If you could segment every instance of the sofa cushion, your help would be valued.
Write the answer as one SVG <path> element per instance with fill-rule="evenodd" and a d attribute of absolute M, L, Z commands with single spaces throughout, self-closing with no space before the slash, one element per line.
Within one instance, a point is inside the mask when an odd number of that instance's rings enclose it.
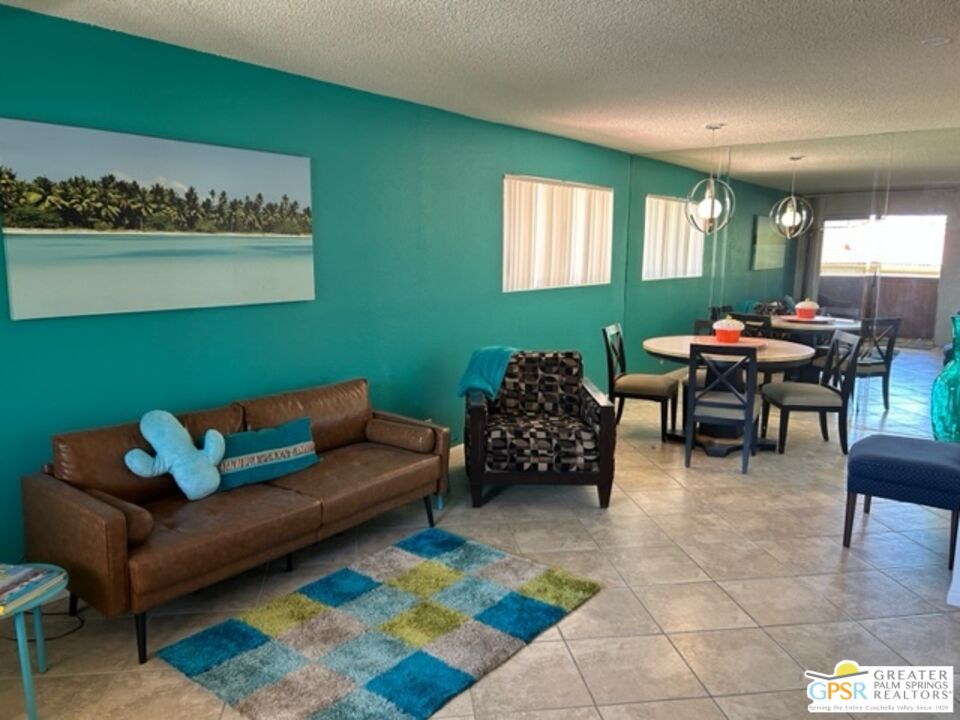
<path fill-rule="evenodd" d="M 181 495 L 171 476 L 167 475 L 156 478 L 142 478 L 129 471 L 124 462 L 124 453 L 133 448 L 140 448 L 152 454 L 153 450 L 140 434 L 138 423 L 60 434 L 52 437 L 54 476 L 83 489 L 95 489 L 139 505 L 170 495 Z M 201 438 L 207 429 L 216 429 L 225 435 L 243 430 L 243 411 L 239 405 L 231 404 L 220 408 L 176 415 L 195 439 Z"/>
<path fill-rule="evenodd" d="M 372 416 L 366 379 L 357 379 L 341 383 L 262 397 L 241 401 L 245 414 L 246 430 L 256 430 L 276 426 L 303 416 L 309 416 L 317 453 L 365 440 L 365 427 Z"/>
<path fill-rule="evenodd" d="M 421 453 L 433 452 L 436 441 L 436 437 L 432 428 L 428 427 L 378 418 L 373 418 L 366 427 L 366 437 L 370 442 L 383 444 Z"/>
<path fill-rule="evenodd" d="M 558 416 L 579 416 L 581 407 L 580 391 L 583 379 L 582 357 L 577 351 L 521 351 L 513 354 L 508 364 L 502 385 L 492 405 L 493 412 L 518 413 Z"/>
<path fill-rule="evenodd" d="M 154 517 L 155 525 L 152 534 L 144 544 L 130 550 L 129 565 L 131 591 L 135 594 L 145 594 L 161 590 L 173 584 L 204 575 L 219 568 L 318 530 L 321 522 L 321 506 L 318 500 L 264 484 L 241 487 L 228 493 L 219 493 L 192 502 L 181 496 L 166 498 L 144 506 Z"/>
<path fill-rule="evenodd" d="M 309 418 L 303 417 L 273 428 L 237 433 L 225 437 L 225 454 L 218 467 L 221 478 L 220 491 L 230 490 L 249 484 L 264 482 L 312 466 L 319 461 L 312 436 Z"/>
<path fill-rule="evenodd" d="M 423 487 L 424 495 L 435 492 L 441 469 L 439 456 L 412 452 L 408 450 L 372 443 L 356 443 L 325 453 L 323 462 L 305 470 L 271 481 L 271 485 L 290 490 L 321 501 L 323 506 L 323 524 L 329 524 L 347 518 L 364 509 Z"/>
<path fill-rule="evenodd" d="M 567 472 L 572 471 L 596 472 L 599 468 L 599 454 L 596 429 L 577 418 L 564 416 L 558 417 L 531 415 L 491 414 L 488 419 L 486 442 L 486 464 L 488 470 L 503 471 Z"/>

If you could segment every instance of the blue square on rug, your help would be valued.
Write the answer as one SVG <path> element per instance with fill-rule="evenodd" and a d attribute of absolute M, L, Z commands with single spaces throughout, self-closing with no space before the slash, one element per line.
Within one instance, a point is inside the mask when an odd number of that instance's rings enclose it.
<path fill-rule="evenodd" d="M 161 650 L 157 655 L 188 677 L 193 677 L 209 670 L 241 654 L 254 649 L 269 641 L 269 637 L 258 630 L 236 619 L 230 619 L 201 631 Z"/>
<path fill-rule="evenodd" d="M 349 677 L 360 684 L 381 673 L 415 652 L 413 648 L 400 640 L 380 632 L 372 630 L 342 645 L 321 658 L 320 662 L 334 670 Z"/>
<path fill-rule="evenodd" d="M 531 640 L 564 617 L 567 613 L 561 608 L 512 592 L 498 603 L 476 616 L 477 620 L 527 642 Z"/>
<path fill-rule="evenodd" d="M 414 554 L 426 558 L 433 558 L 456 549 L 467 541 L 463 538 L 436 528 L 432 528 L 420 532 L 395 544 L 395 546 Z"/>
<path fill-rule="evenodd" d="M 348 695 L 322 712 L 314 716 L 311 720 L 414 720 L 414 718 L 384 698 L 363 688 L 357 688 Z"/>
<path fill-rule="evenodd" d="M 449 699 L 473 684 L 474 680 L 471 676 L 442 662 L 427 653 L 419 651 L 386 672 L 372 679 L 366 684 L 366 688 L 380 695 L 416 718 L 427 718 L 442 706 Z"/>
<path fill-rule="evenodd" d="M 348 568 L 344 568 L 322 578 L 301 588 L 299 592 L 315 601 L 337 607 L 379 586 L 379 583 Z"/>
<path fill-rule="evenodd" d="M 435 559 L 459 571 L 473 573 L 490 563 L 504 557 L 505 553 L 491 547 L 470 541 L 468 541 L 455 549 L 436 557 Z"/>
<path fill-rule="evenodd" d="M 486 580 L 475 576 L 467 575 L 459 581 L 436 594 L 432 600 L 470 616 L 474 616 L 496 604 L 512 591 L 509 589 Z"/>

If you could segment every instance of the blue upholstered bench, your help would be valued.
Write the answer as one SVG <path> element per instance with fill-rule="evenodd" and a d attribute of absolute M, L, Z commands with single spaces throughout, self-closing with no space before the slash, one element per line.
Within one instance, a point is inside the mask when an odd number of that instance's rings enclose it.
<path fill-rule="evenodd" d="M 953 569 L 960 512 L 960 444 L 938 442 L 915 438 L 881 435 L 872 435 L 852 445 L 848 458 L 846 518 L 842 545 L 849 548 L 858 494 L 865 495 L 864 512 L 869 513 L 871 500 L 873 496 L 950 510 L 952 512 L 949 555 L 949 569 Z"/>

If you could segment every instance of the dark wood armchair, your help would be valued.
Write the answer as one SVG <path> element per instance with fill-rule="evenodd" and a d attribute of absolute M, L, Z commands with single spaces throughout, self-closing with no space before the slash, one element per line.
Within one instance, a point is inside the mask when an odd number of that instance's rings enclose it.
<path fill-rule="evenodd" d="M 508 365 L 503 383 L 495 399 L 489 401 L 480 391 L 470 391 L 466 397 L 465 452 L 473 506 L 478 507 L 484 502 L 483 487 L 489 485 L 538 484 L 597 485 L 601 508 L 608 508 L 613 481 L 616 432 L 614 405 L 584 376 L 581 354 L 574 351 L 550 352 L 520 352 L 515 353 Z"/>

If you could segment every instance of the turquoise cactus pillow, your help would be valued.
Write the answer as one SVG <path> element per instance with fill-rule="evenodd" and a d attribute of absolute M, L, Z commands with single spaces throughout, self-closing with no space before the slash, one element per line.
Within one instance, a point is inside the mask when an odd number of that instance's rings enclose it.
<path fill-rule="evenodd" d="M 161 410 L 153 410 L 144 415 L 140 423 L 141 434 L 155 450 L 156 455 L 152 456 L 141 449 L 132 449 L 124 455 L 124 462 L 131 471 L 139 476 L 148 478 L 157 477 L 168 473 L 172 475 L 178 486 L 190 500 L 198 500 L 215 492 L 221 483 L 217 465 L 224 454 L 224 436 L 213 428 L 206 432 L 202 449 L 198 449 L 188 431 L 171 413 Z"/>

